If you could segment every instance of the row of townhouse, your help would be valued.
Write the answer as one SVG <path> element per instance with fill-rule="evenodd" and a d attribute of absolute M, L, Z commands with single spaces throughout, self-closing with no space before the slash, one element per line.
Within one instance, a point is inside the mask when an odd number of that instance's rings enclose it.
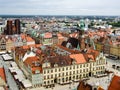
<path fill-rule="evenodd" d="M 51 87 L 55 85 L 56 84 L 62 84 L 69 83 L 73 81 L 78 81 L 82 79 L 91 77 L 97 75 L 104 74 L 105 72 L 106 59 L 104 55 L 103 54 L 98 52 L 98 51 L 93 50 L 89 50 L 89 52 L 83 54 L 83 53 L 72 54 L 66 55 L 62 55 L 57 53 L 57 54 L 45 56 L 45 52 L 44 55 L 42 49 L 38 48 L 36 49 L 40 50 L 40 53 L 38 55 L 32 48 L 30 51 L 30 48 L 28 53 L 28 50 L 25 50 L 22 48 L 17 49 L 16 47 L 16 53 L 15 51 L 16 57 L 16 62 L 20 62 L 18 63 L 16 63 L 20 66 L 24 73 L 27 79 L 28 78 L 31 82 L 33 87 L 45 86 L 46 87 L 50 86 Z"/>
<path fill-rule="evenodd" d="M 14 47 L 17 47 L 25 45 L 28 45 L 35 44 L 35 42 L 31 37 L 24 34 L 20 34 L 22 35 L 4 35 L 2 36 L 1 34 L 0 39 L 0 51 L 12 51 L 10 50 Z"/>
<path fill-rule="evenodd" d="M 120 45 L 116 46 L 110 44 L 106 44 L 105 42 L 105 44 L 99 43 L 95 43 L 96 49 L 96 50 L 101 51 L 103 51 L 105 54 L 117 56 L 119 59 L 120 57 Z"/>

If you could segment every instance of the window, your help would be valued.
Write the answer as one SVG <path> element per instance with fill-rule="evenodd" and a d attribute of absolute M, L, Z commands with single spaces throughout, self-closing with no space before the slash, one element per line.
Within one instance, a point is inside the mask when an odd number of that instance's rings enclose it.
<path fill-rule="evenodd" d="M 44 74 L 46 74 L 46 71 L 44 69 Z"/>
<path fill-rule="evenodd" d="M 75 71 L 73 71 L 73 74 L 75 74 Z"/>
<path fill-rule="evenodd" d="M 51 78 L 53 78 L 53 75 L 51 75 Z"/>
<path fill-rule="evenodd" d="M 82 68 L 82 64 L 81 63 L 80 68 Z"/>
<path fill-rule="evenodd" d="M 76 78 L 77 80 L 78 78 L 78 74 Z"/>
<path fill-rule="evenodd" d="M 55 69 L 55 72 L 57 72 L 57 69 Z"/>
<path fill-rule="evenodd" d="M 74 64 L 73 69 L 75 69 L 75 65 Z"/>
<path fill-rule="evenodd" d="M 75 79 L 75 76 L 73 76 L 73 79 Z"/>
<path fill-rule="evenodd" d="M 46 79 L 46 76 L 44 76 L 44 79 Z"/>
<path fill-rule="evenodd" d="M 88 72 L 88 68 L 87 67 L 86 72 Z"/>
<path fill-rule="evenodd" d="M 66 72 L 66 75 L 68 75 L 68 72 Z"/>
<path fill-rule="evenodd" d="M 46 82 L 43 83 L 46 84 Z"/>
<path fill-rule="evenodd" d="M 49 79 L 49 76 L 46 77 Z"/>
<path fill-rule="evenodd" d="M 77 70 L 79 68 L 78 64 L 77 66 Z"/>
<path fill-rule="evenodd" d="M 82 71 L 83 70 L 80 70 L 80 74 Z"/>
<path fill-rule="evenodd" d="M 80 75 L 80 79 L 82 76 L 83 75 Z"/>
<path fill-rule="evenodd" d="M 68 70 L 68 67 L 66 67 L 66 70 Z"/>
<path fill-rule="evenodd" d="M 47 70 L 47 73 L 49 73 L 49 70 Z"/>
<path fill-rule="evenodd" d="M 66 81 L 68 81 L 68 77 L 66 77 Z"/>
<path fill-rule="evenodd" d="M 53 70 L 51 70 L 51 73 L 53 73 Z"/>
<path fill-rule="evenodd" d="M 88 63 L 87 66 L 88 68 Z"/>
<path fill-rule="evenodd" d="M 62 71 L 64 71 L 64 67 L 63 66 Z"/>
<path fill-rule="evenodd" d="M 85 74 L 83 74 L 83 77 L 85 77 Z"/>
<path fill-rule="evenodd" d="M 53 83 L 53 80 L 51 80 L 51 83 Z"/>
<path fill-rule="evenodd" d="M 59 72 L 59 76 L 60 78 L 60 74 Z"/>
<path fill-rule="evenodd" d="M 78 75 L 78 71 L 77 69 L 77 73 Z"/>
<path fill-rule="evenodd" d="M 57 77 L 57 74 L 55 74 L 55 77 Z"/>
<path fill-rule="evenodd" d="M 64 82 L 64 78 L 62 78 L 63 83 Z"/>

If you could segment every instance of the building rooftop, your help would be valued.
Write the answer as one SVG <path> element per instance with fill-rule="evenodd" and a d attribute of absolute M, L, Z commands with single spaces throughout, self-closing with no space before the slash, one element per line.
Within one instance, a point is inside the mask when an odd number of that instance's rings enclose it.
<path fill-rule="evenodd" d="M 0 76 L 5 82 L 6 80 L 6 78 L 4 68 L 0 68 Z"/>
<path fill-rule="evenodd" d="M 120 76 L 116 76 L 116 74 L 112 79 L 112 80 L 108 88 L 108 90 L 120 90 Z"/>
<path fill-rule="evenodd" d="M 42 72 L 42 69 L 41 64 L 39 58 L 40 57 L 35 56 L 31 56 L 33 57 L 28 57 L 24 62 L 26 66 L 31 68 L 33 74 L 37 73 L 36 72 L 36 70 L 37 70 L 41 72 Z"/>
<path fill-rule="evenodd" d="M 13 56 L 11 56 L 8 54 L 3 54 L 2 56 L 5 61 L 10 60 L 14 59 L 11 57 Z"/>
<path fill-rule="evenodd" d="M 59 67 L 64 66 L 71 65 L 71 60 L 69 56 L 55 56 L 53 57 L 49 57 L 48 56 L 47 61 L 51 63 L 51 67 L 54 67 L 55 64 L 59 65 L 57 66 Z"/>

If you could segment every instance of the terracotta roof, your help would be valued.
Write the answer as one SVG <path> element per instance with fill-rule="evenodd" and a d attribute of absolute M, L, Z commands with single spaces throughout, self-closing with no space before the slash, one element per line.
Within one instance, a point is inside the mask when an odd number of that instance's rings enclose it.
<path fill-rule="evenodd" d="M 64 39 L 64 35 L 63 37 L 62 34 L 58 33 L 57 35 L 58 39 Z"/>
<path fill-rule="evenodd" d="M 60 36 L 62 37 L 58 37 L 58 39 L 64 39 L 64 37 Z"/>
<path fill-rule="evenodd" d="M 0 76 L 6 83 L 6 78 L 4 68 L 0 68 Z"/>
<path fill-rule="evenodd" d="M 77 90 L 92 90 L 92 86 L 86 83 L 86 85 L 84 81 L 80 81 L 79 86 L 78 84 Z"/>
<path fill-rule="evenodd" d="M 42 67 L 32 67 L 32 72 L 34 75 L 36 70 L 37 70 L 41 72 L 42 72 Z"/>
<path fill-rule="evenodd" d="M 77 63 L 78 64 L 82 63 L 86 63 L 87 62 L 83 54 L 74 54 L 70 55 L 70 58 L 75 59 Z"/>
<path fill-rule="evenodd" d="M 120 90 L 120 76 L 116 76 L 116 74 L 112 79 L 112 80 L 108 88 L 108 90 Z"/>
<path fill-rule="evenodd" d="M 47 32 L 47 33 L 44 34 L 44 38 L 52 38 L 52 33 Z"/>
<path fill-rule="evenodd" d="M 29 49 L 30 47 L 34 47 L 38 48 L 43 45 L 41 44 L 33 44 L 31 45 L 25 45 L 21 47 L 24 49 Z"/>
<path fill-rule="evenodd" d="M 32 47 L 36 47 L 36 44 L 27 45 L 30 47 L 28 48 Z"/>
<path fill-rule="evenodd" d="M 34 41 L 31 37 L 27 36 L 26 38 L 27 42 L 29 42 Z"/>
<path fill-rule="evenodd" d="M 43 45 L 41 44 L 35 44 L 35 45 L 37 48 Z"/>
<path fill-rule="evenodd" d="M 29 46 L 27 45 L 22 46 L 23 49 L 29 49 Z"/>
<path fill-rule="evenodd" d="M 98 90 L 105 90 L 101 87 L 98 87 Z"/>
<path fill-rule="evenodd" d="M 96 58 L 100 53 L 99 51 L 95 50 L 90 48 L 89 50 L 88 48 L 87 54 L 92 54 L 93 55 L 92 59 L 94 57 L 95 60 Z M 90 55 L 89 57 L 91 57 Z"/>
<path fill-rule="evenodd" d="M 39 57 L 35 56 L 33 57 L 28 57 L 25 61 L 24 63 L 27 67 L 29 65 L 31 67 L 32 73 L 35 73 L 36 70 L 40 70 L 38 71 L 42 72 L 42 68 L 40 62 Z"/>
<path fill-rule="evenodd" d="M 57 36 L 59 37 L 63 37 L 61 33 L 58 33 Z"/>
<path fill-rule="evenodd" d="M 71 58 L 76 60 L 77 64 L 81 63 L 85 63 L 89 61 L 89 59 L 90 59 L 94 61 L 96 60 L 96 58 L 99 54 L 99 52 L 95 50 L 90 49 L 87 53 L 85 53 L 73 54 L 69 55 L 70 57 Z"/>
<path fill-rule="evenodd" d="M 39 61 L 39 58 L 36 56 L 32 56 L 34 57 L 29 57 L 26 59 L 24 63 L 27 65 L 32 66 L 32 62 Z"/>
<path fill-rule="evenodd" d="M 26 35 L 27 34 L 22 34 L 20 35 L 22 39 L 25 39 Z"/>

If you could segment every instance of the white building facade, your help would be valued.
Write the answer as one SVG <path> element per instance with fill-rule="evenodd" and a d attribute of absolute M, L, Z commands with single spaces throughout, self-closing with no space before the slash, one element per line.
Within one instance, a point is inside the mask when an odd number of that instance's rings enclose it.
<path fill-rule="evenodd" d="M 105 72 L 106 59 L 105 56 L 103 56 L 102 52 L 96 59 L 96 61 L 90 60 L 89 62 L 85 63 L 83 63 L 77 64 L 75 60 L 74 62 L 73 60 L 72 65 L 59 67 L 58 65 L 54 65 L 54 66 L 52 69 L 49 62 L 44 63 L 43 66 L 43 72 L 44 82 L 43 86 L 50 86 L 56 84 L 54 83 L 61 84 L 70 83 L 72 81 L 78 81 L 82 79 L 84 79 L 97 75 L 104 74 Z M 48 65 L 46 64 L 48 63 Z"/>

